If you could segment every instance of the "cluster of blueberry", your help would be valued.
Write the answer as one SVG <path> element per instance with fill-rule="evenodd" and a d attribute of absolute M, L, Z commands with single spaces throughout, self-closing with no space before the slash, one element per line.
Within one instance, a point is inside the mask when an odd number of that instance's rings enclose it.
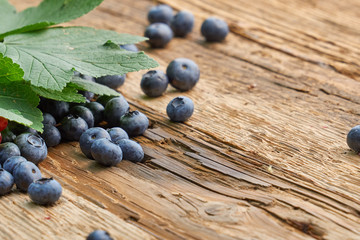
<path fill-rule="evenodd" d="M 173 9 L 169 6 L 165 4 L 163 4 L 152 7 L 148 13 L 148 19 L 151 24 L 146 28 L 144 35 L 150 39 L 148 41 L 152 48 L 163 48 L 172 40 L 173 36 L 180 37 L 184 37 L 193 30 L 194 22 L 194 18 L 193 14 L 187 11 L 182 11 L 178 12 L 174 17 L 173 13 Z M 228 24 L 224 21 L 215 17 L 210 17 L 204 21 L 201 27 L 201 34 L 205 37 L 206 41 L 213 42 L 219 42 L 224 40 L 229 32 Z"/>
<path fill-rule="evenodd" d="M 37 165 L 45 159 L 47 155 L 47 148 L 43 139 L 39 136 L 32 133 L 22 133 L 16 137 L 14 142 L 7 142 L 0 144 L 0 195 L 5 195 L 11 191 L 14 183 L 19 190 L 28 193 L 30 197 L 35 203 L 43 205 L 49 205 L 55 203 L 60 198 L 62 191 L 61 185 L 55 180 L 51 178 L 42 178 L 42 175 Z"/>

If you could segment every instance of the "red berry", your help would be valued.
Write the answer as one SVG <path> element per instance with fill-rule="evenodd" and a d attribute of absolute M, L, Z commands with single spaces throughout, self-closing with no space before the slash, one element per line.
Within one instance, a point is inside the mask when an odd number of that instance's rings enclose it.
<path fill-rule="evenodd" d="M 4 130 L 7 126 L 8 124 L 8 120 L 6 118 L 0 117 L 0 132 Z"/>

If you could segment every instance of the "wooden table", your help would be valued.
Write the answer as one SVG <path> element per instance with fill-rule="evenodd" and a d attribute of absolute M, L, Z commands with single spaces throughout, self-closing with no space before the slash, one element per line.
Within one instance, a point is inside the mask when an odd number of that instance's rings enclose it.
<path fill-rule="evenodd" d="M 142 35 L 148 23 L 146 17 L 148 9 L 158 2 L 169 4 L 176 10 L 189 10 L 196 16 L 194 32 L 185 39 L 174 39 L 166 49 L 152 50 L 144 42 L 142 49 L 160 63 L 159 69 L 165 70 L 168 63 L 178 57 L 190 58 L 197 62 L 201 70 L 201 79 L 192 91 L 181 93 L 169 88 L 165 96 L 154 99 L 145 98 L 139 86 L 140 80 L 145 71 L 129 74 L 125 84 L 119 89 L 135 109 L 139 109 L 150 118 L 151 126 L 144 136 L 136 138 L 142 145 L 146 154 L 145 163 L 135 164 L 125 161 L 115 167 L 104 168 L 85 158 L 77 143 L 65 143 L 50 149 L 47 160 L 40 165 L 42 172 L 59 180 L 64 188 L 62 199 L 54 207 L 42 207 L 33 204 L 26 194 L 15 192 L 0 199 L 1 218 L 0 239 L 83 239 L 94 229 L 106 229 L 116 239 L 266 239 L 342 239 L 360 239 L 360 156 L 350 151 L 346 143 L 346 134 L 354 126 L 360 123 L 360 14 L 360 2 L 356 0 L 173 0 L 154 1 L 145 0 L 105 0 L 95 11 L 66 25 L 80 25 Z M 193 99 L 196 107 L 193 117 L 183 125 L 170 122 L 166 115 L 166 105 L 173 98 L 182 94 Z M 210 16 L 217 16 L 229 22 L 231 32 L 224 43 L 205 43 L 199 29 L 203 20 Z M 39 2 L 30 0 L 13 1 L 19 10 Z"/>

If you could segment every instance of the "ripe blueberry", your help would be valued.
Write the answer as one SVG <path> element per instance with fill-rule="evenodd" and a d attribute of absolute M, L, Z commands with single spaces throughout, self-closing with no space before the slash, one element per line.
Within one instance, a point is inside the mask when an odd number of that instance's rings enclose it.
<path fill-rule="evenodd" d="M 147 117 L 142 113 L 136 110 L 136 111 L 129 112 L 122 116 L 120 120 L 120 127 L 125 130 L 130 137 L 134 137 L 140 135 L 142 135 L 148 127 L 149 123 L 149 121 Z"/>
<path fill-rule="evenodd" d="M 109 139 L 110 140 L 111 138 L 108 132 L 102 128 L 98 127 L 93 127 L 95 128 L 90 128 L 88 129 L 83 133 L 82 134 L 79 141 L 81 150 L 88 158 L 93 159 L 92 155 L 91 154 L 91 146 L 94 141 L 98 139 L 105 138 Z"/>
<path fill-rule="evenodd" d="M 62 138 L 69 141 L 78 141 L 80 138 L 81 134 L 87 130 L 88 126 L 85 120 L 80 117 L 71 115 L 69 115 L 62 120 L 60 125 L 59 128 Z"/>
<path fill-rule="evenodd" d="M 192 31 L 194 24 L 194 15 L 191 13 L 187 11 L 179 11 L 174 17 L 171 22 L 171 27 L 173 31 L 175 36 L 181 37 L 185 37 L 186 35 Z"/>
<path fill-rule="evenodd" d="M 127 44 L 123 45 L 120 45 L 121 48 L 126 50 L 128 51 L 137 52 L 139 51 L 135 44 Z"/>
<path fill-rule="evenodd" d="M 42 178 L 40 179 L 35 181 L 29 185 L 28 189 L 28 193 L 32 201 L 33 201 L 38 204 L 43 205 L 50 205 L 56 202 L 60 197 L 62 193 L 62 188 L 60 184 L 55 180 L 52 178 Z"/>
<path fill-rule="evenodd" d="M 15 144 L 19 147 L 21 154 L 24 157 L 29 161 L 32 162 L 37 165 L 45 159 L 47 155 L 47 148 L 45 142 L 39 135 L 30 133 L 24 133 L 20 135 L 15 139 Z"/>
<path fill-rule="evenodd" d="M 58 145 L 61 141 L 61 135 L 59 130 L 53 125 L 48 124 L 44 124 L 44 127 L 43 132 L 41 135 L 41 136 L 44 140 L 48 148 L 49 147 L 53 147 Z"/>
<path fill-rule="evenodd" d="M 172 8 L 169 5 L 162 4 L 152 7 L 148 13 L 148 19 L 150 23 L 154 23 L 159 22 L 167 24 L 170 24 L 171 20 L 173 16 L 173 12 Z"/>
<path fill-rule="evenodd" d="M 169 80 L 170 84 L 175 88 L 181 91 L 186 91 L 191 89 L 195 86 L 198 81 L 200 77 L 200 71 L 198 65 L 193 61 L 189 59 L 183 58 L 178 58 L 174 60 L 168 65 L 166 72 Z"/>
<path fill-rule="evenodd" d="M 75 106 L 70 109 L 70 114 L 74 115 L 75 116 L 82 117 L 80 118 L 84 119 L 88 126 L 88 128 L 92 128 L 94 125 L 94 117 L 91 111 L 87 108 L 83 106 L 78 106 L 80 105 L 76 106 Z"/>
<path fill-rule="evenodd" d="M 12 187 L 14 183 L 14 179 L 12 175 L 7 171 L 1 168 L 0 169 L 0 196 L 3 195 L 4 195 L 11 191 Z"/>
<path fill-rule="evenodd" d="M 124 75 L 112 75 L 104 76 L 97 78 L 96 77 L 96 82 L 100 84 L 104 85 L 108 87 L 116 90 L 118 88 L 124 84 L 126 78 L 126 74 L 122 74 Z"/>
<path fill-rule="evenodd" d="M 229 28 L 226 22 L 225 21 L 214 17 L 210 17 L 203 22 L 201 28 L 201 32 L 202 34 L 208 42 L 220 42 L 224 40 L 229 32 Z"/>
<path fill-rule="evenodd" d="M 87 236 L 86 240 L 113 240 L 108 232 L 101 230 L 96 230 L 94 231 Z"/>
<path fill-rule="evenodd" d="M 99 123 L 103 121 L 104 117 L 104 111 L 105 109 L 103 105 L 97 102 L 89 102 L 91 103 L 86 103 L 85 106 L 86 107 L 92 112 L 94 119 L 94 126 L 97 126 Z"/>
<path fill-rule="evenodd" d="M 105 114 L 105 118 L 110 126 L 118 126 L 120 118 L 127 112 L 129 108 L 129 104 L 128 103 L 123 96 L 119 96 L 108 101 L 107 105 L 106 103 L 104 114 Z"/>
<path fill-rule="evenodd" d="M 91 153 L 95 161 L 105 166 L 113 166 L 117 164 L 121 161 L 123 156 L 122 153 L 121 148 L 110 140 L 106 138 L 102 138 L 94 141 L 91 146 Z"/>
<path fill-rule="evenodd" d="M 357 153 L 359 153 L 360 151 L 360 125 L 356 125 L 358 126 L 353 127 L 349 132 L 347 136 L 347 143 L 350 148 Z"/>
<path fill-rule="evenodd" d="M 3 167 L 4 169 L 10 173 L 13 174 L 13 172 L 17 165 L 23 162 L 25 162 L 27 161 L 24 157 L 20 156 L 14 156 L 9 158 L 4 162 Z"/>
<path fill-rule="evenodd" d="M 144 152 L 142 148 L 139 143 L 129 139 L 121 139 L 116 142 L 120 147 L 123 153 L 123 158 L 124 160 L 128 160 L 134 162 L 134 163 L 139 162 L 144 158 Z"/>
<path fill-rule="evenodd" d="M 20 156 L 21 154 L 20 150 L 17 145 L 11 142 L 8 142 L 0 144 L 0 164 L 2 164 L 9 158 L 13 156 Z"/>
<path fill-rule="evenodd" d="M 173 37 L 173 33 L 171 29 L 167 24 L 163 23 L 153 23 L 146 28 L 144 35 L 146 37 L 150 39 L 146 41 L 150 44 L 151 47 L 156 48 L 163 48 L 170 42 Z"/>
<path fill-rule="evenodd" d="M 50 114 L 48 113 L 44 113 L 43 115 L 43 119 L 42 123 L 45 124 L 49 124 L 54 126 L 55 124 L 56 126 L 56 121 L 54 117 Z"/>
<path fill-rule="evenodd" d="M 194 105 L 191 99 L 187 97 L 183 96 L 179 96 L 181 97 L 177 97 L 170 101 L 166 109 L 168 117 L 169 115 L 170 120 L 177 122 L 183 122 L 190 118 L 193 113 L 194 109 Z"/>
<path fill-rule="evenodd" d="M 107 133 L 108 132 L 110 136 L 112 141 L 115 142 L 119 141 L 117 140 L 125 139 L 129 139 L 129 137 L 125 130 L 121 129 L 123 128 L 118 127 L 114 127 L 110 129 L 107 129 Z"/>
<path fill-rule="evenodd" d="M 152 97 L 156 97 L 160 96 L 166 91 L 168 84 L 168 79 L 166 75 L 163 71 L 159 70 L 152 70 L 143 75 L 140 85 L 142 90 L 147 96 Z"/>
<path fill-rule="evenodd" d="M 41 173 L 38 167 L 33 163 L 29 161 L 25 161 L 25 162 L 20 163 L 14 168 L 13 173 L 14 181 L 17 187 L 18 188 L 22 191 L 27 191 L 28 188 L 31 183 L 37 180 L 41 179 Z"/>

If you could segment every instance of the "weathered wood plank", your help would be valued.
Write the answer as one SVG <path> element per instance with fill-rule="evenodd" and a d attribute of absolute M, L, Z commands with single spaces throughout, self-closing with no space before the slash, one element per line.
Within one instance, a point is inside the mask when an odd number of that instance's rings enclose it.
<path fill-rule="evenodd" d="M 140 165 L 123 162 L 116 167 L 102 168 L 82 156 L 77 143 L 63 144 L 50 150 L 48 159 L 40 166 L 45 173 L 61 180 L 65 189 L 64 199 L 51 209 L 32 205 L 26 196 L 14 193 L 1 199 L 0 204 L 10 209 L 14 217 L 10 220 L 7 213 L 1 213 L 12 230 L 5 230 L 0 225 L 0 237 L 7 239 L 17 238 L 82 239 L 93 228 L 105 228 L 120 239 L 360 239 L 360 201 L 359 156 L 349 151 L 345 141 L 347 131 L 359 122 L 359 64 L 360 28 L 358 16 L 359 2 L 352 0 L 337 1 L 265 0 L 246 1 L 242 0 L 162 0 L 176 9 L 190 10 L 196 15 L 195 31 L 185 39 L 174 39 L 166 49 L 152 50 L 142 43 L 142 48 L 160 63 L 160 69 L 165 70 L 168 63 L 176 57 L 187 57 L 196 61 L 201 69 L 201 80 L 191 92 L 180 93 L 170 88 L 164 96 L 154 99 L 144 97 L 139 86 L 142 72 L 129 74 L 124 86 L 119 89 L 135 108 L 142 110 L 151 119 L 151 127 L 145 135 L 136 139 L 143 145 L 147 160 Z M 145 0 L 129 1 L 106 0 L 95 11 L 66 25 L 85 25 L 142 35 L 147 24 L 146 12 L 155 2 Z M 229 21 L 231 33 L 224 43 L 210 44 L 204 42 L 199 31 L 202 20 L 211 15 L 219 16 Z M 165 108 L 168 102 L 179 94 L 191 97 L 196 105 L 194 116 L 184 124 L 174 124 L 167 120 Z M 20 10 L 39 1 L 13 1 Z M 16 231 L 25 226 L 26 232 Z M 52 216 L 50 220 L 43 218 L 48 215 Z"/>

